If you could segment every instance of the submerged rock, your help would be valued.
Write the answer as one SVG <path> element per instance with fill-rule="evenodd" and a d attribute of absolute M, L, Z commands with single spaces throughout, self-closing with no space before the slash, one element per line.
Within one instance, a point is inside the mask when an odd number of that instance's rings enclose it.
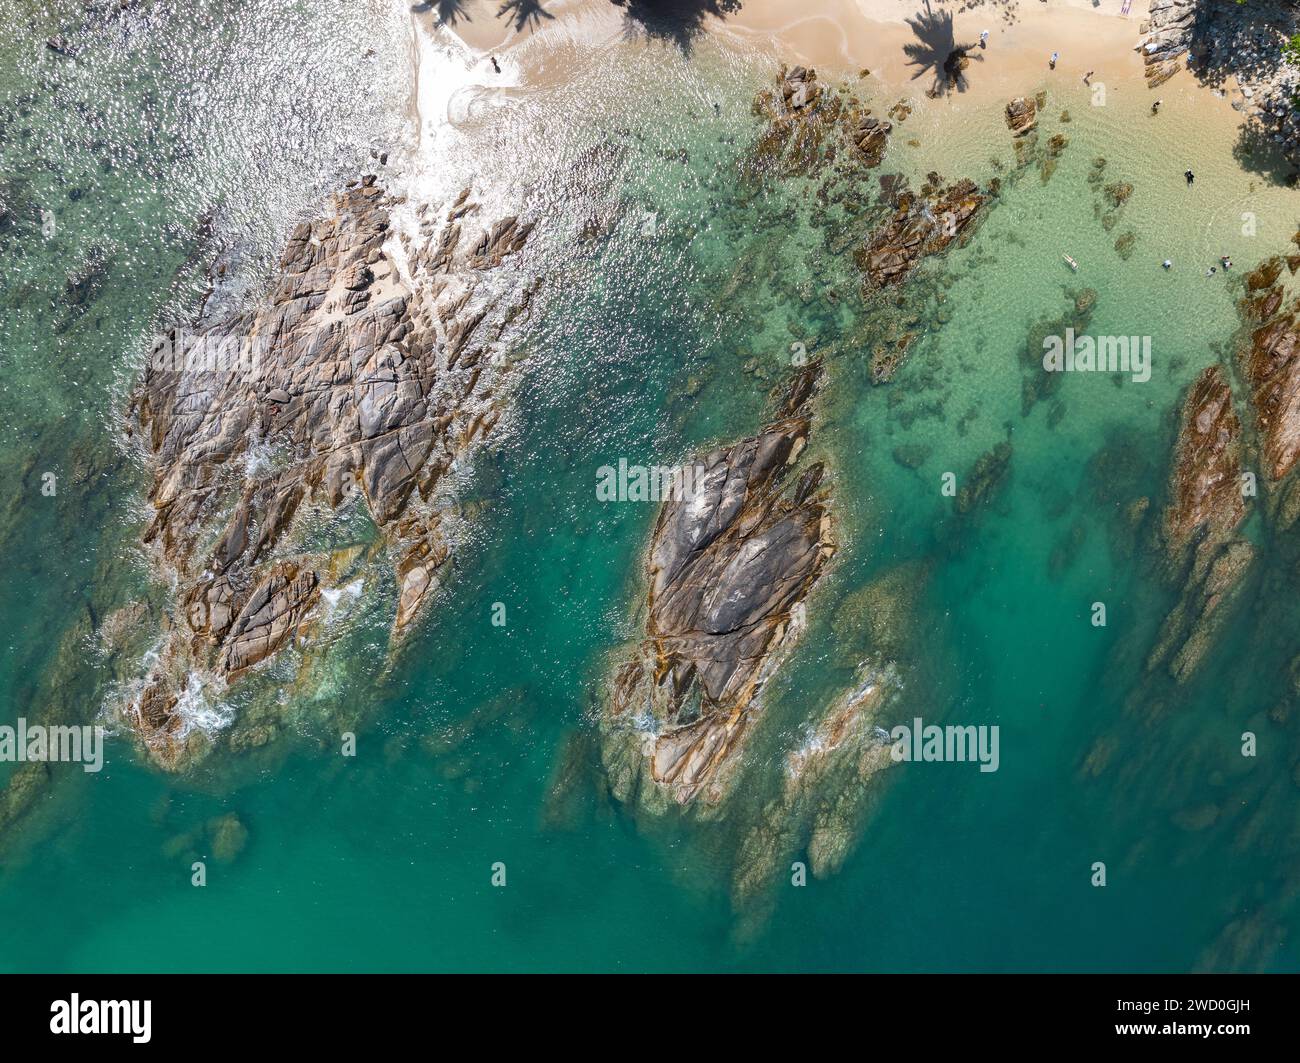
<path fill-rule="evenodd" d="M 810 406 L 822 368 L 817 363 L 797 373 L 777 419 L 756 436 L 698 457 L 691 496 L 671 499 L 662 506 L 648 553 L 645 639 L 616 666 L 603 715 L 604 757 L 614 794 L 624 802 L 656 790 L 685 805 L 703 791 L 709 801 L 720 801 L 753 718 L 760 691 L 799 628 L 803 603 L 834 549 L 820 463 L 812 465 L 792 484 L 787 477 L 808 442 L 811 422 Z"/>
<path fill-rule="evenodd" d="M 979 457 L 970 471 L 964 478 L 956 498 L 956 508 L 959 514 L 967 514 L 989 498 L 1009 470 L 1013 449 L 1010 443 L 1003 441 Z"/>
<path fill-rule="evenodd" d="M 783 862 L 800 846 L 805 845 L 813 877 L 826 877 L 838 871 L 861 836 L 864 817 L 877 792 L 870 785 L 873 776 L 893 763 L 887 729 L 880 726 L 880 711 L 896 684 L 891 671 L 868 664 L 855 686 L 826 708 L 818 720 L 811 721 L 799 745 L 785 754 L 781 793 L 765 804 L 740 845 L 733 881 L 733 899 L 743 908 L 772 886 Z"/>
<path fill-rule="evenodd" d="M 901 562 L 883 571 L 869 582 L 846 595 L 833 616 L 832 627 L 836 637 L 836 660 L 846 666 L 855 668 L 866 655 L 896 662 L 903 656 L 909 635 L 914 625 L 919 596 L 926 585 L 930 574 L 927 564 L 920 562 Z"/>
<path fill-rule="evenodd" d="M 213 857 L 220 862 L 227 863 L 233 862 L 240 854 L 247 844 L 249 833 L 247 828 L 234 812 L 215 818 L 208 823 L 207 828 Z"/>
<path fill-rule="evenodd" d="M 1226 543 L 1197 551 L 1181 598 L 1162 626 L 1155 647 L 1148 659 L 1148 671 L 1166 663 L 1171 676 L 1178 682 L 1185 682 L 1203 661 L 1226 618 L 1228 604 L 1234 600 L 1245 573 L 1255 558 L 1254 546 L 1245 540 L 1235 539 Z"/>
<path fill-rule="evenodd" d="M 939 174 L 930 173 L 919 192 L 912 192 L 902 178 L 881 179 L 882 191 L 892 200 L 894 211 L 864 239 L 853 257 L 863 276 L 862 293 L 874 319 L 861 333 L 860 346 L 870 351 L 871 382 L 878 385 L 891 380 L 921 332 L 914 327 L 921 321 L 921 302 L 916 299 L 909 308 L 907 295 L 900 297 L 892 290 L 902 285 L 927 256 L 940 254 L 954 244 L 964 245 L 974 230 L 974 221 L 989 197 L 968 180 L 959 180 L 945 187 Z M 941 324 L 944 314 L 936 315 Z"/>

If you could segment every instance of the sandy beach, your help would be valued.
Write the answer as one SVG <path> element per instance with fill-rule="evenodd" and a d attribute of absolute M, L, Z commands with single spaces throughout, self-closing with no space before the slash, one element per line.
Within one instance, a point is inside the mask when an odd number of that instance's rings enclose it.
<path fill-rule="evenodd" d="M 1105 107 L 1120 121 L 1143 120 L 1153 99 L 1162 99 L 1161 121 L 1169 132 L 1179 127 L 1189 142 L 1207 138 L 1227 144 L 1238 138 L 1244 117 L 1227 98 L 1182 69 L 1156 91 L 1148 87 L 1138 46 L 1151 0 L 1135 0 L 1126 16 L 1120 0 L 1047 0 L 947 4 L 924 0 L 809 0 L 796 6 L 785 0 L 749 0 L 723 15 L 704 13 L 685 37 L 663 28 L 652 36 L 629 15 L 628 7 L 608 0 L 561 0 L 503 8 L 494 0 L 466 0 L 462 3 L 423 5 L 413 11 L 423 36 L 440 40 L 462 54 L 454 61 L 424 67 L 418 91 L 425 129 L 459 123 L 472 107 L 552 89 L 569 82 L 584 56 L 614 48 L 695 50 L 704 36 L 742 48 L 768 49 L 777 61 L 814 67 L 824 78 L 859 84 L 872 99 L 904 101 L 913 115 L 913 136 L 969 139 L 976 126 L 988 133 L 999 127 L 1007 100 L 1048 90 L 1065 107 Z M 960 47 L 969 57 L 956 85 L 944 73 L 944 62 Z M 1060 54 L 1054 69 L 1048 63 L 1053 51 Z"/>
<path fill-rule="evenodd" d="M 1143 67 L 1134 49 L 1151 0 L 1135 0 L 1128 15 L 1120 15 L 1121 0 L 1059 0 L 955 5 L 914 0 L 814 0 L 794 6 L 786 0 L 746 0 L 742 7 L 724 15 L 706 14 L 698 23 L 703 32 L 775 45 L 793 61 L 818 67 L 833 75 L 856 74 L 863 70 L 892 91 L 920 93 L 931 87 L 936 70 L 956 46 L 970 48 L 967 92 L 1001 94 L 1024 74 L 1047 72 L 1050 53 L 1058 51 L 1057 76 L 1081 78 L 1086 71 L 1115 83 L 1140 82 Z M 422 26 L 448 29 L 486 65 L 494 55 L 500 63 L 529 64 L 530 45 L 636 39 L 626 8 L 606 0 L 561 0 L 543 5 L 528 5 L 528 17 L 503 11 L 494 0 L 468 0 L 440 14 L 441 4 L 422 5 L 414 11 Z M 979 36 L 988 30 L 987 47 L 979 48 Z"/>

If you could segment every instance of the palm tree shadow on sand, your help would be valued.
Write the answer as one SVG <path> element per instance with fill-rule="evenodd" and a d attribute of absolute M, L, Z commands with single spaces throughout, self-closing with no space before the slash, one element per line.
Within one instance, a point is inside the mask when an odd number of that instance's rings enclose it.
<path fill-rule="evenodd" d="M 540 0 L 504 0 L 497 12 L 499 18 L 508 16 L 517 32 L 527 29 L 533 29 L 544 20 L 550 20 L 555 17 L 545 10 Z"/>
<path fill-rule="evenodd" d="M 464 9 L 465 5 L 464 0 L 423 0 L 423 2 L 413 4 L 410 9 L 413 13 L 421 13 L 434 12 L 438 24 L 454 25 L 461 20 L 471 21 L 470 17 Z"/>
<path fill-rule="evenodd" d="M 909 66 L 919 67 L 911 80 L 916 80 L 928 74 L 932 77 L 932 85 L 926 94 L 932 98 L 942 96 L 952 91 L 965 92 L 969 86 L 965 71 L 970 61 L 984 61 L 976 42 L 958 43 L 955 38 L 952 12 L 946 11 L 934 12 L 929 0 L 925 0 L 924 9 L 906 20 L 918 40 L 903 47 Z"/>
<path fill-rule="evenodd" d="M 610 0 L 614 4 L 625 9 L 630 35 L 645 36 L 674 44 L 684 52 L 689 52 L 693 41 L 703 31 L 706 18 L 710 16 L 723 18 L 740 10 L 744 0 Z"/>
<path fill-rule="evenodd" d="M 704 31 L 706 19 L 711 16 L 721 19 L 740 10 L 744 0 L 609 0 L 626 12 L 628 36 L 647 37 L 674 44 L 684 52 L 689 52 L 693 40 Z M 532 30 L 555 16 L 546 11 L 542 0 L 501 0 L 496 13 L 496 18 L 508 20 L 516 31 Z M 434 12 L 438 23 L 452 26 L 461 21 L 471 21 L 466 0 L 419 0 L 410 7 L 416 13 Z"/>

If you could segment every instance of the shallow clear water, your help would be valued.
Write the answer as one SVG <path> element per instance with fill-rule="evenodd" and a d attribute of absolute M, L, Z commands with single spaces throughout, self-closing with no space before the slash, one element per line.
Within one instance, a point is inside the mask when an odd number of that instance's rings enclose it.
<path fill-rule="evenodd" d="M 1003 180 L 1002 193 L 969 245 L 927 265 L 912 285 L 919 337 L 892 384 L 872 388 L 854 327 L 870 320 L 799 297 L 801 282 L 852 287 L 849 261 L 826 250 L 800 180 L 748 196 L 737 175 L 758 128 L 748 106 L 779 57 L 703 42 L 687 57 L 660 45 L 570 49 L 561 83 L 541 92 L 459 93 L 454 125 L 417 139 L 408 121 L 416 48 L 404 6 L 283 2 L 149 5 L 82 32 L 75 63 L 47 54 L 43 39 L 78 23 L 80 6 L 4 4 L 20 27 L 2 67 L 4 194 L 19 220 L 0 240 L 3 298 L 0 468 L 5 494 L 0 721 L 32 713 L 44 698 L 103 699 L 74 627 L 137 596 L 149 578 L 138 549 L 142 471 L 120 444 L 123 413 L 145 341 L 159 322 L 193 309 L 206 260 L 199 219 L 248 249 L 242 267 L 254 289 L 289 225 L 383 148 L 402 160 L 385 179 L 413 196 L 453 192 L 475 175 L 491 209 L 536 212 L 547 296 L 525 339 L 516 411 L 464 490 L 476 522 L 442 601 L 382 680 L 372 665 L 387 619 L 372 617 L 331 653 L 332 680 L 321 702 L 265 760 L 215 759 L 188 778 L 143 768 L 125 739 L 110 740 L 104 773 L 60 772 L 37 810 L 0 841 L 0 970 L 843 969 L 924 970 L 1191 969 L 1232 919 L 1259 914 L 1279 941 L 1297 918 L 1283 900 L 1297 870 L 1293 737 L 1263 716 L 1282 696 L 1298 627 L 1283 604 L 1296 581 L 1282 551 L 1264 569 L 1271 598 L 1246 594 L 1238 621 L 1197 678 L 1177 693 L 1142 678 L 1142 658 L 1171 599 L 1144 544 L 1125 544 L 1116 511 L 1139 495 L 1162 498 L 1180 390 L 1232 340 L 1238 279 L 1203 273 L 1224 252 L 1244 270 L 1284 246 L 1294 227 L 1297 194 L 1242 166 L 1189 120 L 1145 123 L 1141 98 L 1098 109 L 1052 97 L 1042 129 L 1071 137 L 1054 174 L 1017 170 L 998 108 L 947 121 L 936 103 L 900 123 L 886 170 Z M 595 468 L 614 461 L 671 464 L 705 442 L 738 438 L 760 425 L 797 335 L 827 356 L 828 384 L 813 443 L 830 459 L 842 550 L 810 603 L 810 628 L 772 689 L 732 820 L 646 824 L 601 796 L 589 714 L 608 652 L 635 634 L 637 572 L 654 509 L 595 503 Z M 804 718 L 852 682 L 854 657 L 831 627 L 842 598 L 904 561 L 926 565 L 905 685 L 889 714 L 1001 726 L 1001 770 L 984 775 L 968 764 L 907 764 L 886 772 L 854 853 L 839 874 L 800 890 L 775 882 L 770 913 L 744 930 L 728 894 L 738 823 L 759 804 Z M 1061 319 L 1084 286 L 1097 292 L 1088 331 L 1153 337 L 1154 373 L 1146 384 L 1072 375 L 1025 414 L 1026 343 L 1037 322 Z M 958 521 L 939 484 L 1006 438 L 1015 448 L 1009 480 L 974 520 Z M 247 848 L 196 890 L 180 838 L 231 810 L 249 827 Z M 1088 177 L 1096 157 L 1136 191 L 1109 232 Z M 621 204 L 629 216 L 656 215 L 654 235 L 626 223 L 595 245 L 575 237 L 587 211 Z M 331 697 L 366 706 L 356 759 L 340 759 L 328 721 Z M 102 279 L 85 309 L 67 307 L 66 278 L 94 256 Z M 1236 966 L 1295 969 L 1295 938 L 1244 954 Z M 1094 741 L 1112 734 L 1119 750 L 1099 779 L 1079 771 Z M 1265 736 L 1258 761 L 1243 766 L 1236 738 L 1247 725 Z M 1185 830 L 1178 813 L 1210 803 L 1219 810 L 1212 828 Z M 1169 703 L 1159 717 L 1124 709 L 1132 691 Z M 58 234 L 42 238 L 39 210 L 54 209 Z M 1137 237 L 1128 261 L 1112 245 L 1126 229 Z M 1105 890 L 1089 885 L 1095 860 L 1110 869 Z M 1107 628 L 1088 622 L 1096 600 L 1109 604 Z M 39 493 L 45 470 L 59 474 L 55 499 Z M 894 459 L 899 447 L 925 456 L 914 469 Z M 507 888 L 490 884 L 495 861 L 507 864 Z M 507 626 L 490 624 L 492 603 L 507 604 Z M 1197 151 L 1195 191 L 1179 176 Z M 1242 235 L 1241 212 L 1257 215 L 1257 235 Z M 566 763 L 576 784 L 555 788 Z"/>

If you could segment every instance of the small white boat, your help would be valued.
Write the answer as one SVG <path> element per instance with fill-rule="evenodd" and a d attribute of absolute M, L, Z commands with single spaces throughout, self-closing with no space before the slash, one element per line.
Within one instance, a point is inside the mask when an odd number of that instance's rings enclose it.
<path fill-rule="evenodd" d="M 1077 272 L 1079 268 L 1078 263 L 1069 254 L 1063 254 L 1063 258 L 1066 263 L 1071 269 L 1073 271 Z"/>

